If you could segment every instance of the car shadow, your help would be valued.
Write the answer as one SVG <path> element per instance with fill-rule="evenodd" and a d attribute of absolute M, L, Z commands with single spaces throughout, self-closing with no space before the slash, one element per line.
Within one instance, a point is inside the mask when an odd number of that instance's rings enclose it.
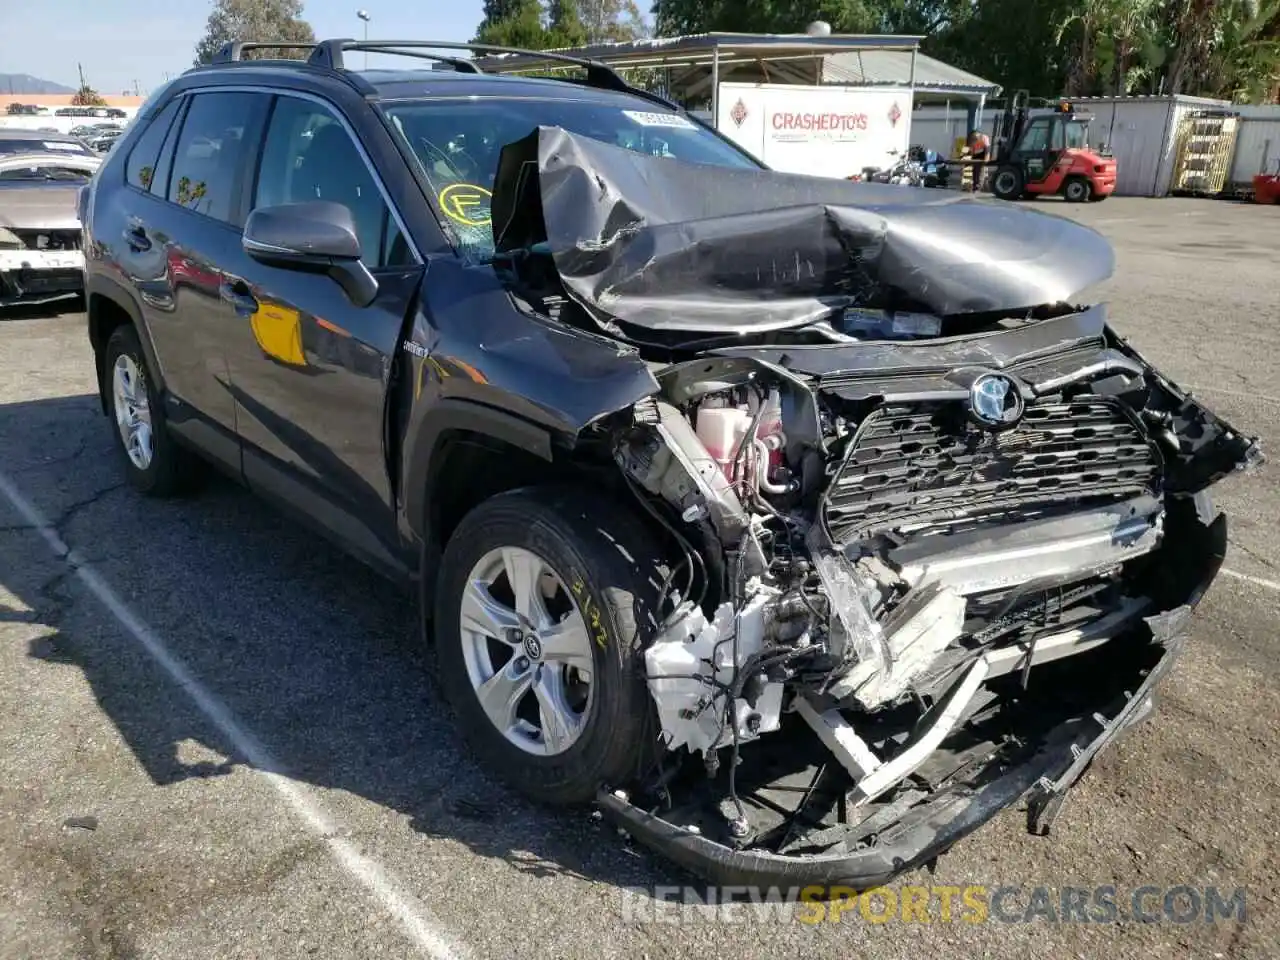
<path fill-rule="evenodd" d="M 126 486 L 109 426 L 92 395 L 0 405 L 0 443 L 15 456 L 5 474 L 160 639 L 171 654 L 218 698 L 293 779 L 327 790 L 349 793 L 407 817 L 413 831 L 455 841 L 532 876 L 565 875 L 629 886 L 690 882 L 682 871 L 627 843 L 588 810 L 553 810 L 531 803 L 489 775 L 469 753 L 433 680 L 431 648 L 420 641 L 412 596 L 229 480 L 213 475 L 198 494 L 165 502 L 144 498 Z M 199 712 L 176 683 L 115 620 L 0 496 L 0 585 L 20 600 L 19 610 L 0 605 L 0 619 L 42 624 L 48 631 L 28 644 L 30 658 L 81 670 L 101 707 L 156 786 L 224 775 L 250 762 Z"/>

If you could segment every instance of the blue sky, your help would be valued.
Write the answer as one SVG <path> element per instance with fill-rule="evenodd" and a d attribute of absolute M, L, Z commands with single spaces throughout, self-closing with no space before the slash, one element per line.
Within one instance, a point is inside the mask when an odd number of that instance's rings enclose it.
<path fill-rule="evenodd" d="M 190 66 L 212 4 L 207 0 L 0 0 L 0 72 L 27 74 L 74 87 L 77 83 L 77 61 L 82 65 L 90 84 L 105 94 L 132 91 L 135 80 L 143 93 Z M 305 0 L 305 16 L 319 37 L 363 37 L 363 24 L 356 16 L 356 9 L 366 9 L 371 16 L 369 39 L 412 38 L 468 41 L 482 17 L 480 0 L 453 0 L 425 3 L 408 0 Z M 377 58 L 370 58 L 370 67 L 377 65 Z"/>

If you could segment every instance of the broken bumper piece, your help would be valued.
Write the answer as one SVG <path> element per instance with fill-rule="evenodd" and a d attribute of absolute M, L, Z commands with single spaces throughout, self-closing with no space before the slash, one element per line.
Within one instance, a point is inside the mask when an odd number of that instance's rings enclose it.
<path fill-rule="evenodd" d="M 941 793 L 917 806 L 874 846 L 822 856 L 785 856 L 758 850 L 736 849 L 650 813 L 614 793 L 602 791 L 597 800 L 605 815 L 637 840 L 690 871 L 716 884 L 765 887 L 804 885 L 870 887 L 884 883 L 904 871 L 932 860 L 1004 809 L 1031 793 L 1028 820 L 1033 832 L 1046 834 L 1067 790 L 1076 783 L 1099 752 L 1149 713 L 1155 688 L 1184 648 L 1185 634 L 1170 639 L 1163 656 L 1134 696 L 1119 703 L 1099 732 L 1098 717 L 1064 722 L 1032 757 L 972 793 Z"/>
<path fill-rule="evenodd" d="M 603 789 L 597 801 L 605 816 L 639 841 L 711 883 L 762 888 L 808 886 L 870 888 L 931 860 L 1005 809 L 1026 798 L 1029 831 L 1046 835 L 1068 792 L 1103 749 L 1151 714 L 1155 690 L 1184 649 L 1191 613 L 1220 569 L 1226 546 L 1226 517 L 1206 511 L 1207 501 L 1201 499 L 1201 519 L 1185 546 L 1196 555 L 1195 570 L 1186 569 L 1171 593 L 1158 599 L 1161 613 L 1136 620 L 1125 635 L 1106 639 L 1127 645 L 1129 669 L 1092 703 L 1084 699 L 1035 732 L 1023 731 L 1018 744 L 973 755 L 934 789 L 908 790 L 903 782 L 942 743 L 963 758 L 966 742 L 976 738 L 964 714 L 980 689 L 1017 668 L 989 657 L 969 665 L 892 757 L 881 760 L 855 735 L 856 744 L 843 741 L 837 729 L 822 732 L 823 719 L 838 717 L 798 698 L 793 707 L 804 721 L 796 732 L 823 743 L 826 767 L 840 766 L 846 775 L 842 796 L 832 806 L 847 823 L 844 827 L 812 823 L 807 852 L 795 852 L 795 824 L 774 832 L 772 842 L 744 842 L 714 828 L 714 819 L 690 816 L 691 806 L 667 808 L 651 794 L 633 797 Z M 1102 642 L 1082 655 L 1049 657 L 1057 666 L 1080 664 L 1092 656 L 1116 658 Z M 863 804 L 897 786 L 890 802 L 873 809 Z M 804 796 L 807 801 L 824 775 L 822 761 Z M 1098 639 L 1074 637 L 1076 644 Z"/>

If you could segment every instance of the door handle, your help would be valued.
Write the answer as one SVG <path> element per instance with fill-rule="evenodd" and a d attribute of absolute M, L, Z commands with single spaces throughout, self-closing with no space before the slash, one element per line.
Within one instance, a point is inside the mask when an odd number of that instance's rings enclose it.
<path fill-rule="evenodd" d="M 150 250 L 152 244 L 146 233 L 145 229 L 141 224 L 133 223 L 123 231 L 123 237 L 129 248 L 135 252 L 144 252 Z"/>
<path fill-rule="evenodd" d="M 246 316 L 256 313 L 260 305 L 253 295 L 247 283 L 242 280 L 224 280 L 220 286 L 220 295 L 223 300 L 231 304 L 239 315 Z"/>

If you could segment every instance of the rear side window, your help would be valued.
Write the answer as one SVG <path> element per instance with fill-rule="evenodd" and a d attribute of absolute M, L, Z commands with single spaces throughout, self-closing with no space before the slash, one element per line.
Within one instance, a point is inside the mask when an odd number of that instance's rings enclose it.
<path fill-rule="evenodd" d="M 255 136 L 254 119 L 265 95 L 230 91 L 197 94 L 192 98 L 177 143 L 168 184 L 167 200 L 196 212 L 229 223 L 236 223 L 237 195 L 246 149 L 245 135 Z"/>
<path fill-rule="evenodd" d="M 147 192 L 151 189 L 162 145 L 178 110 L 180 99 L 175 99 L 163 108 L 149 123 L 130 152 L 126 166 L 126 180 L 132 185 Z"/>

